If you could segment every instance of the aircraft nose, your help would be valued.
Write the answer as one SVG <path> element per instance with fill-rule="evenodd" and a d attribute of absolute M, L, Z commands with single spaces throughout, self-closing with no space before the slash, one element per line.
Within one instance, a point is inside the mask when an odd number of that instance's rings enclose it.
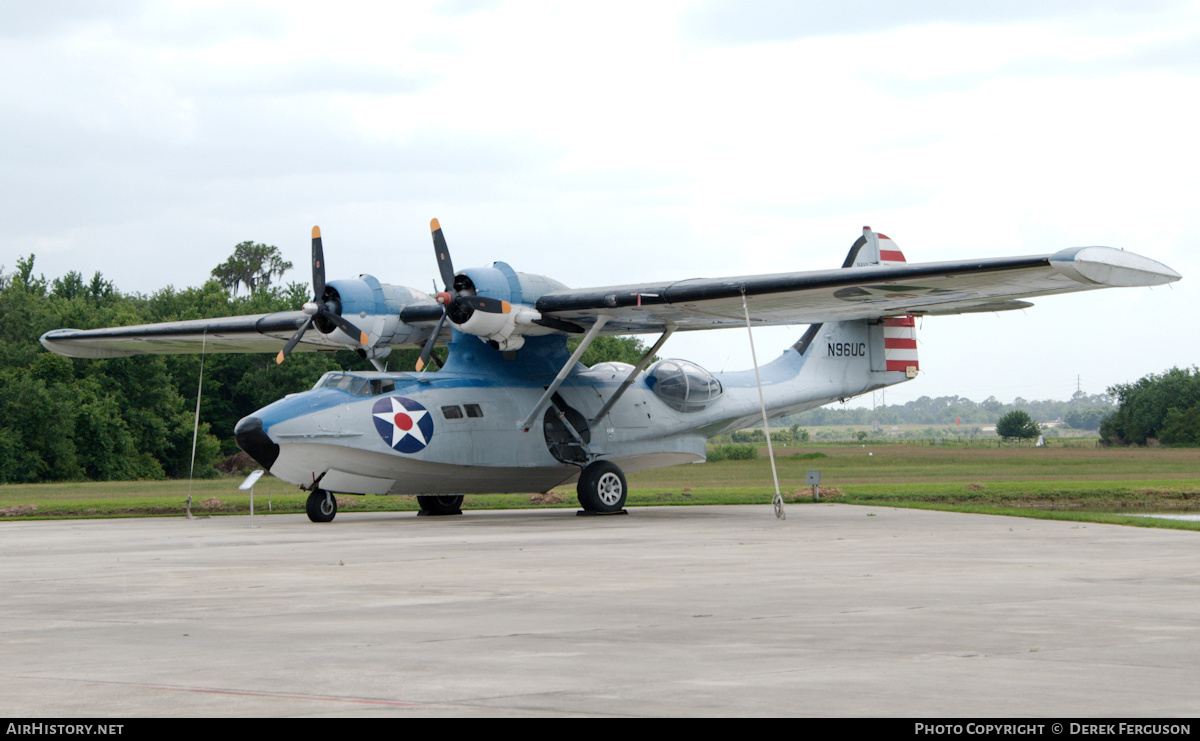
<path fill-rule="evenodd" d="M 279 446 L 271 440 L 263 429 L 262 420 L 254 416 L 249 416 L 239 421 L 234 430 L 237 445 L 268 471 L 277 459 L 280 451 Z"/>

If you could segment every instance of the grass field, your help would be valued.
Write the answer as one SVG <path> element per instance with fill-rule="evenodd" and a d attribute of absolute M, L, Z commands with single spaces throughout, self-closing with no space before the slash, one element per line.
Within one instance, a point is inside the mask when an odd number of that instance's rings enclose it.
<path fill-rule="evenodd" d="M 1128 514 L 1151 511 L 1200 511 L 1200 449 L 1100 449 L 1091 441 L 1045 448 L 932 446 L 928 444 L 819 444 L 777 449 L 777 464 L 784 501 L 799 504 L 811 502 L 811 488 L 805 485 L 807 470 L 820 470 L 824 500 L 871 506 L 901 506 L 1200 530 L 1200 523 L 1135 517 Z M 62 517 L 181 516 L 190 485 L 187 481 L 41 484 L 0 486 L 0 520 Z M 758 460 L 687 465 L 630 475 L 629 506 L 676 504 L 770 504 L 774 489 L 764 447 Z M 192 482 L 193 514 L 248 514 L 250 494 L 238 490 L 241 477 Z M 577 506 L 572 485 L 541 495 L 467 496 L 464 508 L 488 509 Z M 302 512 L 306 493 L 268 476 L 255 486 L 255 513 L 266 514 L 269 500 L 272 512 Z M 414 511 L 419 508 L 413 497 L 338 497 L 341 511 Z"/>

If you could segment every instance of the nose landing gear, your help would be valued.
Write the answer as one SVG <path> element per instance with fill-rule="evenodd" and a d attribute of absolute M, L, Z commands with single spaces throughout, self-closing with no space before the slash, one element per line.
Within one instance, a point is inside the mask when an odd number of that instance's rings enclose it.
<path fill-rule="evenodd" d="M 329 522 L 333 520 L 337 512 L 337 500 L 331 493 L 320 489 L 313 489 L 306 500 L 306 512 L 310 520 L 317 523 Z"/>

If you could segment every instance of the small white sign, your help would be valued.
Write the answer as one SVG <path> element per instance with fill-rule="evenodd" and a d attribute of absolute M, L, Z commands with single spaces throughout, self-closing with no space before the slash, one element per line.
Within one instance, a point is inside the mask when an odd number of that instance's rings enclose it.
<path fill-rule="evenodd" d="M 257 480 L 266 472 L 262 468 L 251 473 L 242 483 L 239 487 L 239 490 L 248 490 L 252 488 Z"/>

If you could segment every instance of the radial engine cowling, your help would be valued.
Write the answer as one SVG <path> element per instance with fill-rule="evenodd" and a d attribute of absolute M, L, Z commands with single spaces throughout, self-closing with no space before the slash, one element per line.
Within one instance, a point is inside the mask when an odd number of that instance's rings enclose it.
<path fill-rule="evenodd" d="M 383 346 L 410 343 L 420 336 L 421 330 L 405 324 L 399 320 L 399 313 L 406 305 L 429 302 L 430 297 L 426 294 L 396 285 L 382 284 L 373 276 L 364 274 L 355 279 L 340 279 L 327 283 L 323 298 L 326 304 L 336 313 L 347 318 L 369 334 L 375 345 Z M 337 336 L 340 340 L 341 330 L 319 316 L 313 325 L 321 334 Z M 355 338 L 346 338 L 349 344 L 353 344 Z"/>
<path fill-rule="evenodd" d="M 519 349 L 524 343 L 524 337 L 530 335 L 551 334 L 554 330 L 534 324 L 542 316 L 531 306 L 542 294 L 563 289 L 567 286 L 544 276 L 518 273 L 504 262 L 496 262 L 492 266 L 465 270 L 455 276 L 454 291 L 462 295 L 478 295 L 507 302 L 511 306 L 509 313 L 494 313 L 476 310 L 468 306 L 456 306 L 448 317 L 458 330 L 466 334 L 474 335 L 502 351 Z"/>

